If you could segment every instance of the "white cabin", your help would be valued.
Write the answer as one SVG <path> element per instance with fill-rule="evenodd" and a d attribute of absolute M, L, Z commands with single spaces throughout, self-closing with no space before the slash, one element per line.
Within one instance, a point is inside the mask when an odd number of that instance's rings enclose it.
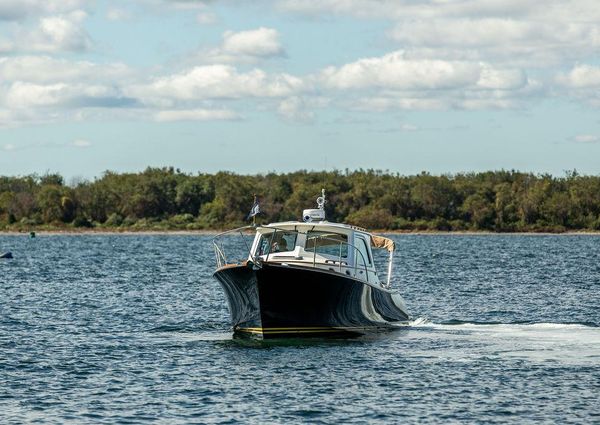
<path fill-rule="evenodd" d="M 248 260 L 259 263 L 263 262 L 284 264 L 292 266 L 317 268 L 347 275 L 374 284 L 388 286 L 389 282 L 385 283 L 381 282 L 375 267 L 371 246 L 386 248 L 391 252 L 393 251 L 393 242 L 386 238 L 372 235 L 365 230 L 351 225 L 322 221 L 320 222 L 288 222 L 274 223 L 256 228 L 256 234 Z M 391 254 L 389 271 L 391 271 Z"/>

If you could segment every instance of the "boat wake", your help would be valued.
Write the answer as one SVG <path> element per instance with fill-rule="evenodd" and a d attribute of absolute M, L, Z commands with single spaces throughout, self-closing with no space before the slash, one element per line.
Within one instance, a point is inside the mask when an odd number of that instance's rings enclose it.
<path fill-rule="evenodd" d="M 454 319 L 437 323 L 432 321 L 425 317 L 419 317 L 409 322 L 408 326 L 415 327 L 435 327 L 440 328 L 445 327 L 449 328 L 472 327 L 491 327 L 496 326 L 500 328 L 524 328 L 528 327 L 542 329 L 580 329 L 600 329 L 599 325 L 593 322 L 573 323 L 530 322 L 512 322 L 508 323 L 500 322 L 489 322 L 465 321 Z"/>
<path fill-rule="evenodd" d="M 586 323 L 491 323 L 471 322 L 455 320 L 439 323 L 432 322 L 426 318 L 417 318 L 410 323 L 410 338 L 420 339 L 422 346 L 428 347 L 428 353 L 436 352 L 439 357 L 458 360 L 475 359 L 482 357 L 512 358 L 538 362 L 555 362 L 571 364 L 596 365 L 600 364 L 600 327 L 594 324 Z"/>

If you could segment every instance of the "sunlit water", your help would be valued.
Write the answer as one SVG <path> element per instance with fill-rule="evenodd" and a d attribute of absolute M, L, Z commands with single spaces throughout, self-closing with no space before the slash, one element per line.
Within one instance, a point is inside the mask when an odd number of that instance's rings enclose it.
<path fill-rule="evenodd" d="M 332 423 L 455 422 L 479 423 L 600 422 L 600 236 L 398 236 L 394 285 L 401 290 L 414 319 L 411 325 L 393 332 L 350 340 L 298 339 L 266 343 L 232 340 L 225 297 L 211 275 L 214 259 L 210 236 L 122 236 L 0 236 L 0 251 L 12 250 L 15 260 L 0 260 L 0 423 L 44 422 L 61 423 L 134 423 L 158 421 L 164 423 Z"/>

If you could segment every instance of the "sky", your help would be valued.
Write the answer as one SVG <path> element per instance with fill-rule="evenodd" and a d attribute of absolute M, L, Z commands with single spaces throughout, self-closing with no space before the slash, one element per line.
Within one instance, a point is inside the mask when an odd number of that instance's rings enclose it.
<path fill-rule="evenodd" d="M 425 171 L 435 174 L 508 169 L 559 175 L 574 169 L 583 174 L 600 174 L 600 9 L 596 0 L 289 0 L 274 1 L 190 0 L 0 0 L 0 175 L 58 172 L 68 179 L 100 177 L 104 171 L 137 172 L 149 167 L 172 166 L 188 173 L 226 171 L 244 174 L 314 170 L 374 169 L 407 175 Z"/>

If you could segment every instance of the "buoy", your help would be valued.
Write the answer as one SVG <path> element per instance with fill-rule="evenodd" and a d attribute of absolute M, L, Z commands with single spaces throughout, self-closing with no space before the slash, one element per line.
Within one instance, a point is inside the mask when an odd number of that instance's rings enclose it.
<path fill-rule="evenodd" d="M 12 259 L 13 257 L 12 253 L 10 252 L 6 252 L 1 254 L 0 255 L 0 259 Z"/>

